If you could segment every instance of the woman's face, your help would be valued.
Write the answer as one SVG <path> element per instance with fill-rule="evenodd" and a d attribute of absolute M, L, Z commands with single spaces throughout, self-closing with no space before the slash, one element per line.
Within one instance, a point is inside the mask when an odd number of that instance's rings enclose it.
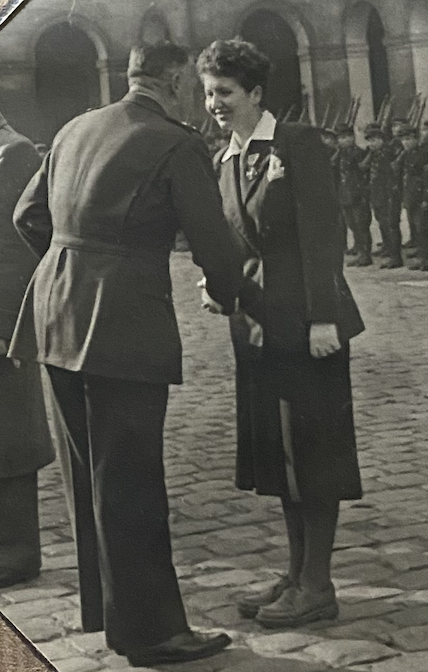
<path fill-rule="evenodd" d="M 234 78 L 215 76 L 210 74 L 201 75 L 204 88 L 206 109 L 216 120 L 221 129 L 232 131 L 242 127 L 253 120 L 255 111 L 259 110 L 262 96 L 262 87 L 256 86 L 251 92 L 247 92 Z"/>

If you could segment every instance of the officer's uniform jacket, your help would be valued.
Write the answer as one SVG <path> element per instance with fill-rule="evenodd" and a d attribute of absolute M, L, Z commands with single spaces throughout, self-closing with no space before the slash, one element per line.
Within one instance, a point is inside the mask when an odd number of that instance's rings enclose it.
<path fill-rule="evenodd" d="M 182 228 L 189 242 L 195 263 L 203 268 L 209 293 L 228 313 L 233 310 L 241 274 L 237 255 L 221 210 L 221 200 L 208 152 L 199 133 L 169 119 L 157 101 L 139 93 L 129 93 L 120 101 L 104 108 L 88 112 L 68 123 L 56 137 L 51 151 L 19 202 L 15 215 L 16 226 L 23 237 L 42 259 L 28 288 L 10 351 L 13 357 L 38 361 L 68 370 L 155 383 L 181 383 L 181 345 L 172 301 L 169 256 L 177 230 Z"/>
<path fill-rule="evenodd" d="M 29 139 L 15 131 L 0 114 L 0 338 L 7 342 L 11 339 L 26 287 L 39 261 L 22 241 L 13 226 L 13 212 L 19 198 L 29 181 L 40 165 L 40 159 L 33 144 Z M 39 367 L 23 364 L 19 370 L 4 356 L 0 356 L 0 479 L 13 478 L 32 473 L 55 459 L 49 437 L 42 393 Z"/>

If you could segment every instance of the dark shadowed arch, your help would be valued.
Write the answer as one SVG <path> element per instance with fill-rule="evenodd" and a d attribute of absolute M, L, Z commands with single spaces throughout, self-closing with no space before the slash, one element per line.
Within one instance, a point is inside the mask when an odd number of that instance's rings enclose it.
<path fill-rule="evenodd" d="M 94 43 L 81 28 L 65 22 L 54 25 L 46 30 L 39 39 L 35 49 L 36 65 L 36 98 L 41 120 L 41 129 L 40 136 L 43 142 L 50 143 L 56 132 L 72 118 L 90 108 L 100 106 L 100 79 L 97 64 L 98 56 Z"/>
<path fill-rule="evenodd" d="M 258 9 L 251 14 L 243 21 L 240 33 L 243 39 L 252 42 L 271 59 L 272 65 L 268 94 L 268 107 L 275 114 L 281 111 L 286 112 L 293 104 L 295 111 L 294 117 L 299 116 L 302 106 L 302 87 L 297 39 L 293 31 L 286 21 L 276 12 L 264 9 Z"/>

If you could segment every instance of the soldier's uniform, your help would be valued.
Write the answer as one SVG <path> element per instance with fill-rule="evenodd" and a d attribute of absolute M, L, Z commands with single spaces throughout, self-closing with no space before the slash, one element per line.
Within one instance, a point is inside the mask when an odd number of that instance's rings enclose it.
<path fill-rule="evenodd" d="M 398 159 L 401 155 L 404 149 L 400 137 L 394 137 L 389 143 L 389 147 L 391 155 L 391 159 L 393 166 L 392 179 L 391 196 L 390 227 L 396 230 L 400 228 L 403 204 L 403 169 L 402 165 Z"/>
<path fill-rule="evenodd" d="M 426 241 L 426 228 L 425 224 L 426 216 L 425 212 L 426 206 L 422 209 L 422 204 L 425 200 L 427 184 L 428 156 L 428 147 L 426 143 L 418 144 L 414 143 L 413 147 L 406 148 L 402 153 L 399 159 L 403 175 L 403 205 L 406 210 L 413 243 L 416 248 L 416 253 L 420 260 L 413 268 L 427 267 L 423 270 L 428 270 L 428 247 Z M 403 127 L 401 134 L 401 138 L 417 138 L 417 130 L 409 127 Z"/>
<path fill-rule="evenodd" d="M 392 164 L 391 147 L 385 142 L 380 148 L 370 150 L 368 156 L 361 166 L 361 169 L 369 173 L 369 183 L 370 203 L 375 217 L 378 222 L 384 247 L 388 258 L 382 265 L 383 268 L 393 268 L 402 266 L 401 247 L 401 233 L 400 228 L 394 225 L 391 213 L 394 206 L 392 194 L 396 180 Z M 366 140 L 376 136 L 385 140 L 385 134 L 378 128 L 373 127 L 366 129 Z"/>
<path fill-rule="evenodd" d="M 353 234 L 355 251 L 358 253 L 356 259 L 348 262 L 348 265 L 367 266 L 372 263 L 371 254 L 372 241 L 370 232 L 371 216 L 367 176 L 360 170 L 360 165 L 366 157 L 366 152 L 354 143 L 352 145 L 340 147 L 337 154 L 337 164 L 339 179 L 338 192 L 342 218 L 345 225 Z M 349 127 L 338 129 L 339 135 L 353 136 L 353 130 Z"/>

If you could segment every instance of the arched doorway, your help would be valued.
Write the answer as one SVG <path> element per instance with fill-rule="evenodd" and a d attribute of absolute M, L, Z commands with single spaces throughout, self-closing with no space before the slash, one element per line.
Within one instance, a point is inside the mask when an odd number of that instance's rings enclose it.
<path fill-rule="evenodd" d="M 379 14 L 376 9 L 371 3 L 364 1 L 352 5 L 346 17 L 345 24 L 345 30 L 351 95 L 361 97 L 361 110 L 359 118 L 360 125 L 370 122 L 377 116 L 384 98 L 390 91 L 390 84 L 387 55 L 384 44 L 384 27 Z"/>
<path fill-rule="evenodd" d="M 41 121 L 40 139 L 49 145 L 57 131 L 70 120 L 90 108 L 99 106 L 101 102 L 100 75 L 97 65 L 98 56 L 94 44 L 82 29 L 64 22 L 47 29 L 40 38 L 36 47 L 36 98 Z"/>
<path fill-rule="evenodd" d="M 428 8 L 426 0 L 417 0 L 413 7 L 410 19 L 410 38 L 412 47 L 414 71 L 415 77 L 416 91 L 421 92 L 423 97 L 428 97 Z"/>
<path fill-rule="evenodd" d="M 371 80 L 371 86 L 373 101 L 374 112 L 376 116 L 380 109 L 383 99 L 390 93 L 390 85 L 387 56 L 384 44 L 385 31 L 382 22 L 378 13 L 373 7 L 368 15 L 367 35 L 367 39 Z"/>
<path fill-rule="evenodd" d="M 298 44 L 295 34 L 286 21 L 277 13 L 269 10 L 261 9 L 250 14 L 243 22 L 240 33 L 242 38 L 253 43 L 271 59 L 272 65 L 268 93 L 268 107 L 274 114 L 285 113 L 293 107 L 293 120 L 300 115 L 302 108 L 302 86 L 298 48 Z"/>

